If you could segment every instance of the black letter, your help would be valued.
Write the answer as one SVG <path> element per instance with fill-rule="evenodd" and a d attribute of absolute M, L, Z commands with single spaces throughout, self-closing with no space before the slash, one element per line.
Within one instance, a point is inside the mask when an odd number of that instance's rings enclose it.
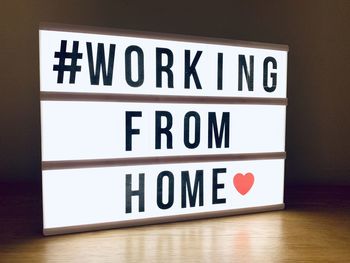
<path fill-rule="evenodd" d="M 91 42 L 86 43 L 87 47 L 88 59 L 89 63 L 90 79 L 91 85 L 99 85 L 101 66 L 102 68 L 103 85 L 112 85 L 113 70 L 114 64 L 115 48 L 115 44 L 110 44 L 109 53 L 108 66 L 108 70 L 106 71 L 105 55 L 104 50 L 104 44 L 102 43 L 98 43 L 97 52 L 96 66 L 96 70 L 94 70 L 94 65 L 93 61 L 92 48 Z"/>
<path fill-rule="evenodd" d="M 169 171 L 164 171 L 160 173 L 157 178 L 157 204 L 160 209 L 166 209 L 170 208 L 173 204 L 174 200 L 174 178 L 173 174 Z M 165 205 L 163 202 L 163 179 L 166 175 L 167 176 L 169 181 L 168 200 L 168 201 Z"/>
<path fill-rule="evenodd" d="M 212 148 L 213 146 L 213 141 L 212 143 L 213 137 L 213 132 L 214 132 L 216 148 L 221 148 L 223 136 L 224 131 L 225 133 L 225 148 L 229 148 L 230 128 L 230 112 L 223 112 L 221 122 L 220 128 L 220 132 L 218 132 L 218 128 L 216 114 L 215 112 L 209 112 L 208 115 L 208 148 Z"/>
<path fill-rule="evenodd" d="M 139 190 L 131 190 L 131 174 L 126 174 L 126 196 L 125 194 L 126 200 L 125 198 L 126 202 L 126 213 L 131 213 L 132 211 L 132 202 L 131 200 L 132 196 L 138 196 L 139 198 L 139 212 L 144 212 L 144 173 L 140 173 L 139 176 Z"/>
<path fill-rule="evenodd" d="M 169 88 L 173 88 L 173 71 L 172 73 L 171 68 L 173 65 L 173 54 L 170 49 L 162 48 L 156 48 L 156 86 L 157 88 L 162 87 L 162 72 L 163 72 L 167 73 L 168 77 L 168 86 Z M 168 61 L 166 65 L 162 65 L 162 54 L 166 54 L 168 58 Z"/>
<path fill-rule="evenodd" d="M 242 68 L 244 69 L 244 73 L 245 75 L 248 88 L 249 91 L 253 91 L 254 79 L 254 56 L 250 56 L 250 69 L 248 74 L 248 71 L 246 61 L 244 55 L 239 55 L 239 77 L 238 82 L 239 80 L 238 86 L 238 90 L 241 91 L 242 91 L 242 77 L 243 71 L 242 73 Z"/>
<path fill-rule="evenodd" d="M 128 47 L 125 52 L 125 74 L 126 80 L 129 86 L 134 87 L 138 87 L 142 85 L 144 81 L 144 57 L 142 49 L 139 47 L 134 45 Z M 132 77 L 131 68 L 131 54 L 134 50 L 137 53 L 138 57 L 138 77 L 136 81 L 133 81 L 131 75 Z"/>
<path fill-rule="evenodd" d="M 218 198 L 217 195 L 218 189 L 224 188 L 224 184 L 218 184 L 217 179 L 219 173 L 226 173 L 226 168 L 214 168 L 213 171 L 213 177 L 212 194 L 212 200 L 213 204 L 227 203 L 225 198 Z"/>
<path fill-rule="evenodd" d="M 193 111 L 187 112 L 184 118 L 184 143 L 187 148 L 192 149 L 198 147 L 198 146 L 200 142 L 200 116 L 197 112 Z M 195 128 L 194 132 L 195 136 L 194 141 L 193 143 L 190 143 L 189 138 L 190 131 L 189 127 L 189 123 L 190 117 L 194 117 L 195 121 Z"/>
<path fill-rule="evenodd" d="M 277 82 L 277 73 L 271 73 L 270 75 L 272 79 L 272 85 L 270 88 L 268 85 L 267 74 L 268 76 L 268 63 L 271 62 L 272 62 L 272 67 L 273 69 L 277 69 L 277 62 L 275 58 L 271 57 L 266 57 L 263 64 L 264 65 L 263 82 L 264 87 L 265 91 L 270 92 L 271 92 L 275 91 Z"/>
<path fill-rule="evenodd" d="M 218 53 L 218 67 L 217 72 L 218 76 L 217 83 L 217 88 L 218 90 L 222 90 L 223 78 L 223 53 Z"/>
<path fill-rule="evenodd" d="M 185 88 L 188 89 L 190 88 L 190 79 L 191 75 L 193 75 L 193 79 L 196 85 L 197 90 L 198 89 L 202 89 L 198 76 L 197 72 L 195 68 L 202 53 L 202 51 L 197 51 L 196 55 L 191 64 L 190 63 L 190 50 L 185 50 Z"/>
<path fill-rule="evenodd" d="M 166 135 L 167 147 L 167 149 L 172 149 L 172 144 L 173 140 L 172 138 L 172 134 L 170 131 L 173 122 L 171 113 L 167 111 L 156 111 L 156 115 L 155 126 L 156 126 L 155 131 L 155 137 L 156 149 L 160 149 L 161 147 L 161 135 L 162 133 Z M 166 117 L 166 127 L 162 128 L 161 127 L 161 117 Z"/>
<path fill-rule="evenodd" d="M 125 133 L 126 139 L 126 151 L 131 151 L 132 149 L 132 134 L 140 134 L 140 130 L 138 129 L 133 129 L 132 126 L 132 117 L 140 117 L 142 116 L 142 112 L 140 111 L 126 111 L 126 129 Z"/>
<path fill-rule="evenodd" d="M 199 206 L 203 206 L 203 170 L 196 170 L 195 180 L 194 184 L 193 191 L 191 189 L 191 185 L 189 175 L 189 171 L 183 171 L 181 172 L 182 180 L 181 182 L 182 190 L 181 208 L 186 208 L 186 188 L 187 188 L 190 206 L 190 207 L 194 207 L 195 206 L 197 197 L 198 189 L 199 187 Z"/>

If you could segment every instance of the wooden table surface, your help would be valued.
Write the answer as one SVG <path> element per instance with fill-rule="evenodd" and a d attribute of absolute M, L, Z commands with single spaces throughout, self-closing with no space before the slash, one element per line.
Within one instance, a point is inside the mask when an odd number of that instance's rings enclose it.
<path fill-rule="evenodd" d="M 286 210 L 213 219 L 102 231 L 46 237 L 41 236 L 41 204 L 37 194 L 27 191 L 22 187 L 2 186 L 0 194 L 0 262 L 162 262 L 350 262 L 350 187 L 295 187 L 287 188 L 286 195 Z"/>

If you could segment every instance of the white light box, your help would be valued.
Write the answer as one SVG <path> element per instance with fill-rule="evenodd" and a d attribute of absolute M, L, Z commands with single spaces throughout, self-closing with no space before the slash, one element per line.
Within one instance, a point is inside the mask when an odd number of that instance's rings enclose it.
<path fill-rule="evenodd" d="M 280 45 L 119 30 L 55 25 L 42 25 L 39 32 L 40 54 L 41 127 L 42 143 L 43 231 L 47 235 L 187 220 L 283 209 L 285 134 L 287 62 L 288 46 Z"/>

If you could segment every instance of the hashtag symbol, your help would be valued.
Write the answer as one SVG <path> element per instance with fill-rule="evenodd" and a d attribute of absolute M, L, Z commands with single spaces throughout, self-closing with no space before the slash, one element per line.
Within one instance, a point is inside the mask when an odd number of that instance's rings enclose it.
<path fill-rule="evenodd" d="M 66 50 L 67 44 L 67 40 L 61 40 L 60 52 L 55 52 L 55 58 L 59 58 L 59 62 L 57 65 L 53 65 L 53 71 L 57 71 L 58 73 L 57 79 L 57 83 L 63 83 L 64 72 L 66 71 L 70 72 L 69 84 L 70 83 L 75 83 L 75 79 L 76 73 L 77 72 L 81 71 L 81 66 L 77 66 L 77 60 L 82 58 L 82 53 L 78 52 L 79 45 L 79 41 L 73 41 L 73 48 L 72 52 L 67 52 Z M 66 59 L 71 59 L 71 61 L 70 65 L 65 65 Z"/>

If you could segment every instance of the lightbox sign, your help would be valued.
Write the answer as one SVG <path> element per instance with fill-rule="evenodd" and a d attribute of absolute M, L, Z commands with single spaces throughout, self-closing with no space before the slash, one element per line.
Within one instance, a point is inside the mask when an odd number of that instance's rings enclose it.
<path fill-rule="evenodd" d="M 285 141 L 287 46 L 216 39 L 90 28 L 45 25 L 40 27 L 40 74 L 42 153 L 43 215 L 45 235 L 211 217 L 251 212 L 274 210 L 283 208 Z"/>

